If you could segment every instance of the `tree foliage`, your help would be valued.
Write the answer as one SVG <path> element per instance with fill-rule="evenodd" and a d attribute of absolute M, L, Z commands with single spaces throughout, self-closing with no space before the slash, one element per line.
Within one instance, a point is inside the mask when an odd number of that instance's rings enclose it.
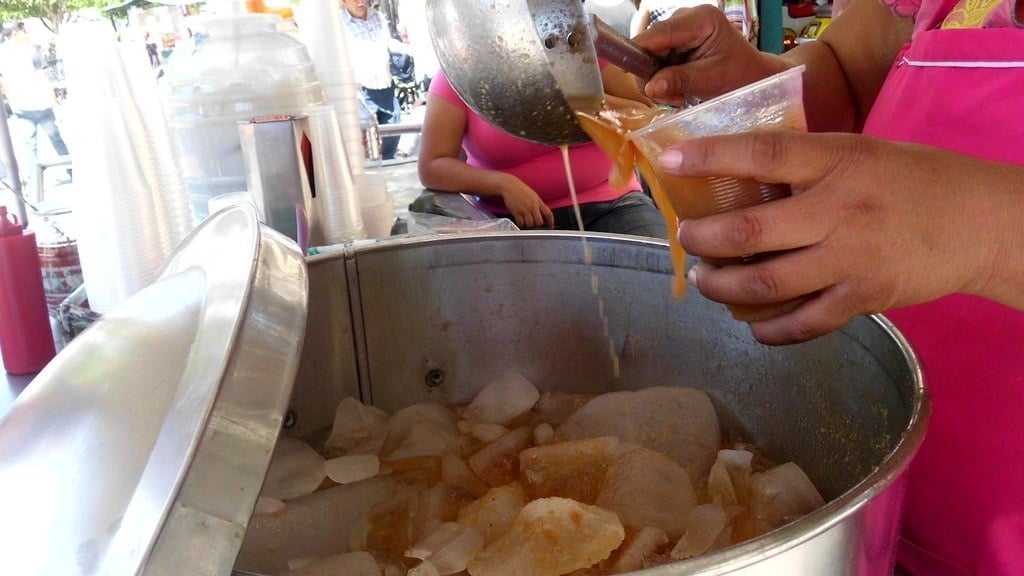
<path fill-rule="evenodd" d="M 84 8 L 101 8 L 111 3 L 109 0 L 3 0 L 0 4 L 0 19 L 5 21 L 12 20 L 23 20 L 31 18 L 38 18 L 46 28 L 55 34 L 59 32 L 59 27 L 74 11 Z"/>

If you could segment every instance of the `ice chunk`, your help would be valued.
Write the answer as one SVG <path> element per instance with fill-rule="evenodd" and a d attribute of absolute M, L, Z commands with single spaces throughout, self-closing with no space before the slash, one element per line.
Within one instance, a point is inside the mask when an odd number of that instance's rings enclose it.
<path fill-rule="evenodd" d="M 648 558 L 667 546 L 669 542 L 668 536 L 662 529 L 651 527 L 646 527 L 627 536 L 621 547 L 613 554 L 608 566 L 607 572 L 613 574 L 630 572 L 649 567 L 651 563 Z"/>
<path fill-rule="evenodd" d="M 424 561 L 403 574 L 406 576 L 440 576 L 440 573 L 436 567 L 429 561 Z"/>
<path fill-rule="evenodd" d="M 253 513 L 254 515 L 259 514 L 274 515 L 282 513 L 287 510 L 287 506 L 283 501 L 272 498 L 262 497 L 258 497 Z"/>
<path fill-rule="evenodd" d="M 346 397 L 337 405 L 331 433 L 324 446 L 324 452 L 327 457 L 342 455 L 379 454 L 387 435 L 389 417 L 385 411 L 370 405 L 365 405 L 355 398 Z"/>
<path fill-rule="evenodd" d="M 491 487 L 478 476 L 477 476 L 463 459 L 453 453 L 447 453 L 442 456 L 441 463 L 441 477 L 444 484 L 453 489 L 458 490 L 477 498 L 485 495 Z"/>
<path fill-rule="evenodd" d="M 260 496 L 286 501 L 313 493 L 323 482 L 326 477 L 324 458 L 305 442 L 280 435 L 275 446 Z"/>
<path fill-rule="evenodd" d="M 508 531 L 496 540 L 487 545 L 469 561 L 468 571 L 471 576 L 512 576 L 528 574 L 532 576 L 558 576 L 590 566 L 608 557 L 624 539 L 624 528 L 614 513 L 565 498 L 542 498 L 529 503 L 519 512 Z"/>
<path fill-rule="evenodd" d="M 509 484 L 492 488 L 482 497 L 464 506 L 458 513 L 458 522 L 474 528 L 483 538 L 486 544 L 492 542 L 506 531 L 516 516 L 528 501 L 528 496 L 520 484 L 514 482 Z"/>
<path fill-rule="evenodd" d="M 726 511 L 717 501 L 695 507 L 690 514 L 687 523 L 685 532 L 673 548 L 669 556 L 675 559 L 685 559 L 694 557 L 730 543 L 731 530 Z"/>
<path fill-rule="evenodd" d="M 521 479 L 532 498 L 556 496 L 570 498 L 586 504 L 594 504 L 603 485 L 608 468 L 621 445 L 617 438 L 607 437 L 561 442 L 529 448 L 519 454 Z"/>
<path fill-rule="evenodd" d="M 418 536 L 414 531 L 417 524 L 423 526 L 425 522 L 417 522 L 417 513 L 421 504 L 419 486 L 413 483 L 399 482 L 388 497 L 377 502 L 366 514 L 366 523 L 365 534 L 360 541 L 350 540 L 350 549 L 363 549 L 371 553 L 381 562 L 399 564 L 403 562 L 405 553 Z"/>
<path fill-rule="evenodd" d="M 346 484 L 374 477 L 380 471 L 380 459 L 375 455 L 354 455 L 334 458 L 326 461 L 325 465 L 327 477 L 337 484 Z"/>
<path fill-rule="evenodd" d="M 438 484 L 428 489 L 419 492 L 411 523 L 411 536 L 414 541 L 422 538 L 429 534 L 446 521 L 455 519 L 456 510 L 449 500 L 447 490 L 443 484 Z"/>
<path fill-rule="evenodd" d="M 538 446 L 550 443 L 554 438 L 554 430 L 552 426 L 545 422 L 543 422 L 534 427 L 533 432 L 533 443 Z"/>
<path fill-rule="evenodd" d="M 324 558 L 361 548 L 349 548 L 349 541 L 353 530 L 358 530 L 359 518 L 379 501 L 391 499 L 397 477 L 376 477 L 362 482 L 331 487 L 288 502 L 285 511 L 271 515 L 252 515 L 237 557 L 236 568 L 259 574 L 278 574 L 287 570 L 287 560 L 301 557 Z"/>
<path fill-rule="evenodd" d="M 484 545 L 483 537 L 472 527 L 454 522 L 448 522 L 440 525 L 406 552 L 407 557 L 420 559 L 431 564 L 439 576 L 454 574 L 465 570 L 469 561 Z"/>
<path fill-rule="evenodd" d="M 612 435 L 624 442 L 638 444 L 667 456 L 687 470 L 694 487 L 702 491 L 720 443 L 720 426 L 709 396 L 703 391 L 682 387 L 666 386 L 648 388 L 636 391 L 622 391 L 603 394 L 592 399 L 556 428 L 556 433 L 561 439 L 571 440 Z"/>
<path fill-rule="evenodd" d="M 511 431 L 499 439 L 483 447 L 468 458 L 468 464 L 473 471 L 492 486 L 499 486 L 510 482 L 516 479 L 519 467 L 519 453 L 529 446 L 532 436 L 532 429 L 524 426 Z"/>
<path fill-rule="evenodd" d="M 312 562 L 299 568 L 287 572 L 285 576 L 335 576 L 341 574 L 348 576 L 381 576 L 382 572 L 380 567 L 372 555 L 364 551 L 345 553 Z"/>
<path fill-rule="evenodd" d="M 424 456 L 440 456 L 446 452 L 460 453 L 461 444 L 455 416 L 447 407 L 434 403 L 420 403 L 402 409 L 394 413 L 390 418 L 387 437 L 381 451 L 382 459 L 391 461 Z"/>
<path fill-rule="evenodd" d="M 534 407 L 533 411 L 541 420 L 553 426 L 557 426 L 563 422 L 578 409 L 592 399 L 595 395 L 587 394 L 574 394 L 559 392 L 543 392 Z"/>
<path fill-rule="evenodd" d="M 490 489 L 484 496 L 464 506 L 458 513 L 458 522 L 471 526 L 489 543 L 505 532 L 521 509 L 528 503 L 529 499 L 523 487 L 515 481 L 508 484 Z"/>
<path fill-rule="evenodd" d="M 439 481 L 441 472 L 441 456 L 420 456 L 390 461 L 381 461 L 379 475 L 400 474 L 410 479 L 414 478 L 426 485 L 431 485 Z"/>
<path fill-rule="evenodd" d="M 790 462 L 753 475 L 751 479 L 752 494 L 751 513 L 753 517 L 755 533 L 761 534 L 777 528 L 819 508 L 826 503 L 811 481 L 797 464 Z"/>
<path fill-rule="evenodd" d="M 483 388 L 474 398 L 463 414 L 465 418 L 500 424 L 506 424 L 532 409 L 541 394 L 534 385 L 521 374 L 514 370 L 509 370 Z"/>
<path fill-rule="evenodd" d="M 750 507 L 750 482 L 752 471 L 752 465 L 753 453 L 743 450 L 731 450 L 727 449 L 719 451 L 709 474 L 707 490 L 709 500 L 716 500 L 725 507 L 737 505 L 745 507 Z"/>
<path fill-rule="evenodd" d="M 509 429 L 499 424 L 487 422 L 465 419 L 458 421 L 458 428 L 461 433 L 469 435 L 478 440 L 485 442 L 491 442 L 508 433 Z"/>
<path fill-rule="evenodd" d="M 311 565 L 321 560 L 318 558 L 297 558 L 288 560 L 288 570 L 291 571 L 297 570 Z"/>
<path fill-rule="evenodd" d="M 689 476 L 683 468 L 667 457 L 643 447 L 635 447 L 619 452 L 609 467 L 602 488 L 595 501 L 596 506 L 615 512 L 624 526 L 637 530 L 650 526 L 663 530 L 674 540 L 683 534 L 689 514 L 697 503 Z"/>

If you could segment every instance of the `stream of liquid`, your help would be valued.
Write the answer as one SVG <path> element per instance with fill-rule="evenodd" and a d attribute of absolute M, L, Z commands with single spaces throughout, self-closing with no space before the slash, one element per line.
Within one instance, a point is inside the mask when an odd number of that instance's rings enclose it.
<path fill-rule="evenodd" d="M 613 377 L 617 380 L 620 376 L 620 357 L 615 345 L 614 339 L 611 335 L 609 320 L 605 308 L 605 304 L 599 290 L 599 280 L 593 265 L 592 251 L 587 241 L 587 236 L 581 236 L 585 263 L 590 273 L 592 293 L 597 299 L 599 316 L 602 322 L 604 334 L 608 341 L 609 355 L 611 361 Z M 583 221 L 574 183 L 570 161 L 568 145 L 560 145 L 572 203 L 579 230 L 585 232 Z"/>
<path fill-rule="evenodd" d="M 666 224 L 666 228 L 670 233 L 668 238 L 671 258 L 675 272 L 671 288 L 673 297 L 680 299 L 684 298 L 686 289 L 685 272 L 686 255 L 671 231 L 677 230 L 678 218 L 666 190 L 654 169 L 627 136 L 630 131 L 647 125 L 669 112 L 658 108 L 620 108 L 616 109 L 605 107 L 596 115 L 577 113 L 577 117 L 582 128 L 615 164 L 609 182 L 614 186 L 623 186 L 632 175 L 634 169 L 638 169 L 650 187 L 653 199 Z"/>

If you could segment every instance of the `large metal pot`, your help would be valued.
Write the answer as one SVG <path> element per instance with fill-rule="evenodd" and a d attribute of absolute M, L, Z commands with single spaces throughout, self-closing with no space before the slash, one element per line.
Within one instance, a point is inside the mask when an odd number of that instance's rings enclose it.
<path fill-rule="evenodd" d="M 418 401 L 466 402 L 480 387 L 511 366 L 541 387 L 594 393 L 667 384 L 705 389 L 714 399 L 723 427 L 741 431 L 777 461 L 795 460 L 809 475 L 829 502 L 824 508 L 768 535 L 695 559 L 642 572 L 649 576 L 712 574 L 873 576 L 892 572 L 906 468 L 923 436 L 929 408 L 916 358 L 898 332 L 882 317 L 858 317 L 841 331 L 805 344 L 783 347 L 761 346 L 720 306 L 691 291 L 682 303 L 669 296 L 671 265 L 665 243 L 615 235 L 588 236 L 594 267 L 586 265 L 580 234 L 538 232 L 509 235 L 463 236 L 387 243 L 309 261 L 310 309 L 305 342 L 290 409 L 299 435 L 329 425 L 338 400 L 355 395 L 390 412 Z M 614 378 L 590 271 L 597 274 L 612 337 L 621 357 L 621 378 Z M 237 567 L 259 572 L 253 548 L 260 543 L 245 541 Z M 344 531 L 347 527 L 336 521 L 329 529 Z"/>
<path fill-rule="evenodd" d="M 765 536 L 696 559 L 645 571 L 646 576 L 700 574 L 873 576 L 891 571 L 907 465 L 923 436 L 928 409 L 919 367 L 902 337 L 881 317 L 860 317 L 836 333 L 803 345 L 775 348 L 758 345 L 724 309 L 692 292 L 683 303 L 669 298 L 671 267 L 666 243 L 612 235 L 587 235 L 594 259 L 586 264 L 580 234 L 539 232 L 392 241 L 305 260 L 293 242 L 257 223 L 254 210 L 235 206 L 209 217 L 176 252 L 157 281 L 103 317 L 61 352 L 0 419 L 0 541 L 5 544 L 0 573 L 17 575 L 106 574 L 225 576 L 233 569 L 277 573 L 289 559 L 337 553 L 309 548 L 305 536 L 313 529 L 346 543 L 353 511 L 314 507 L 294 530 L 272 533 L 260 529 L 267 515 L 251 515 L 280 429 L 303 436 L 330 426 L 338 401 L 351 395 L 390 411 L 421 401 L 463 402 L 502 371 L 513 366 L 542 388 L 594 393 L 667 384 L 702 388 L 712 396 L 724 427 L 740 431 L 777 461 L 794 460 L 805 470 L 829 502 L 824 508 Z M 621 357 L 621 378 L 614 377 L 590 272 L 596 273 L 611 336 Z"/>

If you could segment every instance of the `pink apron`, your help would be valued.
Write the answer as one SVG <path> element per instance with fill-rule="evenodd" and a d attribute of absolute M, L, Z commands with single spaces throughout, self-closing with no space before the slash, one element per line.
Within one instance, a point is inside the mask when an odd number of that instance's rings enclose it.
<path fill-rule="evenodd" d="M 915 576 L 1024 575 L 1024 313 L 971 295 L 953 295 L 928 304 L 887 312 L 908 339 L 922 361 L 927 386 L 933 398 L 933 412 L 926 438 L 910 469 L 905 516 L 897 562 Z M 1024 165 L 1024 30 L 1016 28 L 938 29 L 937 25 L 953 5 L 947 1 L 939 8 L 924 0 L 913 41 L 904 48 L 891 72 L 863 132 L 888 139 L 932 145 L 988 159 Z"/>

